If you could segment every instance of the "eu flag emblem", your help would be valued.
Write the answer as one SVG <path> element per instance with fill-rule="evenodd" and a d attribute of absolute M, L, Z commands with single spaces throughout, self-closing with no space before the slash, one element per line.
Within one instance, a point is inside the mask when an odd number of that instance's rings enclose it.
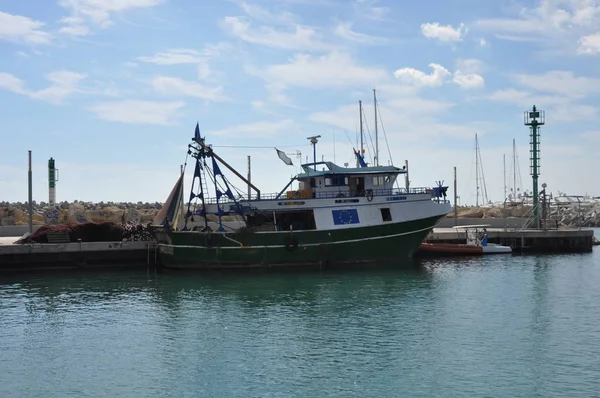
<path fill-rule="evenodd" d="M 332 214 L 334 225 L 359 224 L 359 219 L 357 209 L 348 209 L 346 210 L 332 210 Z"/>

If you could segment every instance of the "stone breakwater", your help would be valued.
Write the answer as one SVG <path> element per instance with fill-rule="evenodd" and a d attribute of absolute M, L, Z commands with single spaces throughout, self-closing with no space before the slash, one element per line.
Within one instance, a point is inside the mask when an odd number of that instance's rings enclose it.
<path fill-rule="evenodd" d="M 546 223 L 550 227 L 600 227 L 600 201 L 592 200 L 581 201 L 573 200 L 562 200 L 549 203 L 544 210 L 540 204 L 539 212 L 541 220 L 545 216 Z M 458 207 L 458 218 L 485 219 L 518 218 L 528 220 L 532 220 L 533 205 L 529 204 L 517 203 L 510 204 L 509 203 L 480 207 Z M 451 219 L 456 215 L 452 212 L 446 216 Z"/>
<path fill-rule="evenodd" d="M 162 206 L 162 203 L 127 203 L 103 202 L 97 203 L 76 201 L 72 203 L 63 202 L 52 208 L 45 203 L 33 203 L 33 225 L 63 224 L 92 222 L 97 223 L 107 222 L 121 224 L 129 223 L 146 225 L 151 222 Z M 28 225 L 28 203 L 14 203 L 0 202 L 0 225 Z"/>
<path fill-rule="evenodd" d="M 44 203 L 33 203 L 33 225 L 81 223 L 93 222 L 97 223 L 108 222 L 120 224 L 139 224 L 146 225 L 151 222 L 162 206 L 159 202 L 152 203 L 82 202 L 76 201 L 72 203 L 62 202 L 55 207 L 51 207 Z M 600 227 L 600 200 L 585 200 L 581 201 L 565 198 L 561 198 L 550 203 L 547 207 L 547 220 L 549 226 L 570 227 Z M 482 219 L 521 218 L 526 219 L 531 218 L 532 208 L 531 204 L 517 203 L 490 205 L 482 207 L 458 207 L 458 218 Z M 0 202 L 0 225 L 28 225 L 27 203 L 14 203 Z M 454 217 L 453 211 L 447 217 Z"/>

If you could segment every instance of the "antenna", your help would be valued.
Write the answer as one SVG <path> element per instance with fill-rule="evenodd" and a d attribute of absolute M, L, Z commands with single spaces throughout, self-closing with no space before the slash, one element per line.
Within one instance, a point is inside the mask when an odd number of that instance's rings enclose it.
<path fill-rule="evenodd" d="M 315 136 L 307 137 L 308 141 L 309 139 L 310 141 L 313 146 L 313 154 L 314 164 L 314 168 L 315 172 L 317 170 L 316 163 L 317 163 L 316 156 L 316 145 L 318 142 L 318 138 L 321 138 L 321 135 L 319 135 Z"/>

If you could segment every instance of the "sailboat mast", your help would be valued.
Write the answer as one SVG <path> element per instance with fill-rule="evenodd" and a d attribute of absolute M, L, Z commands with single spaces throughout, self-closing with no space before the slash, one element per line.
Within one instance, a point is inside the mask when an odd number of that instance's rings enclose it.
<path fill-rule="evenodd" d="M 479 206 L 479 201 L 478 203 L 479 195 L 479 150 L 477 134 L 475 134 L 475 142 L 476 162 L 476 206 Z"/>
<path fill-rule="evenodd" d="M 504 153 L 503 156 L 503 172 L 504 190 L 504 198 L 506 201 L 507 195 L 506 176 L 506 157 Z"/>
<path fill-rule="evenodd" d="M 517 194 L 516 177 L 516 147 L 515 140 L 513 137 L 513 198 L 515 198 Z"/>
<path fill-rule="evenodd" d="M 379 154 L 378 135 L 378 130 L 377 109 L 377 104 L 376 91 L 377 90 L 373 89 L 374 110 L 375 128 L 375 166 L 379 166 Z"/>

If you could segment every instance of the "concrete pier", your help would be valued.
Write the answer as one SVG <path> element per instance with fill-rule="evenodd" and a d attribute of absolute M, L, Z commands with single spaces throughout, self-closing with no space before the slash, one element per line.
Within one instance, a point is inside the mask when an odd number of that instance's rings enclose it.
<path fill-rule="evenodd" d="M 40 244 L 12 244 L 19 237 L 5 237 L 0 239 L 0 272 L 15 272 L 64 269 L 74 269 L 142 267 L 157 266 L 157 254 L 154 242 L 137 241 L 133 242 L 87 242 Z"/>
<path fill-rule="evenodd" d="M 487 228 L 488 240 L 490 242 L 512 247 L 514 253 L 575 253 L 592 252 L 594 244 L 594 231 L 590 229 L 524 229 L 520 230 L 504 228 Z M 446 228 L 435 228 L 425 240 L 425 242 L 436 243 L 465 243 L 466 239 L 465 231 L 460 229 Z"/>

